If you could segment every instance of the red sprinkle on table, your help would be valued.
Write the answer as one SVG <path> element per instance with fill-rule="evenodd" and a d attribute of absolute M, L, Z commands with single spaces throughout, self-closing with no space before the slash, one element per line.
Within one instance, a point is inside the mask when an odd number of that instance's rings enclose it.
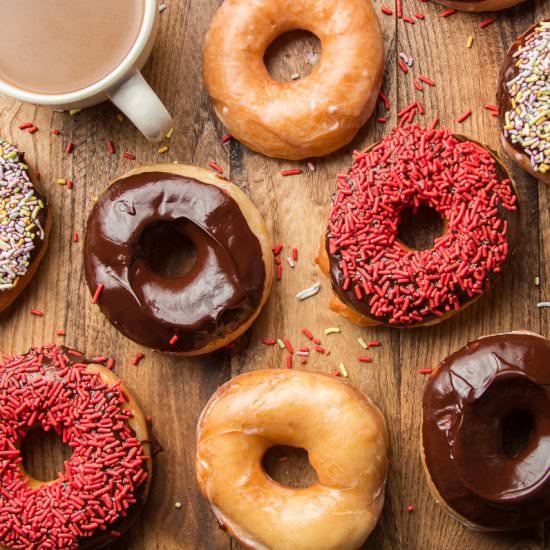
<path fill-rule="evenodd" d="M 440 16 L 445 18 L 455 14 L 457 13 L 457 10 L 455 9 L 448 9 L 446 10 L 440 14 Z"/>
<path fill-rule="evenodd" d="M 93 305 L 97 304 L 98 301 L 104 288 L 104 284 L 100 283 L 97 287 L 93 296 L 91 302 Z"/>
<path fill-rule="evenodd" d="M 389 8 L 385 7 L 382 7 L 381 9 L 382 13 L 386 14 L 387 15 L 393 15 L 393 10 Z"/>
<path fill-rule="evenodd" d="M 62 133 L 57 129 L 52 129 L 52 134 L 58 136 Z"/>
<path fill-rule="evenodd" d="M 74 148 L 74 144 L 73 142 L 69 142 L 66 147 L 65 151 L 67 154 L 71 154 L 73 152 Z"/>
<path fill-rule="evenodd" d="M 58 336 L 65 336 L 66 334 L 67 333 L 63 330 L 62 329 L 58 330 L 54 333 Z"/>
<path fill-rule="evenodd" d="M 418 370 L 420 374 L 428 375 L 432 373 L 432 369 L 430 368 L 423 368 Z"/>
<path fill-rule="evenodd" d="M 277 267 L 276 274 L 276 280 L 279 281 L 282 279 L 283 267 L 282 265 L 278 265 Z"/>
<path fill-rule="evenodd" d="M 272 346 L 276 344 L 276 340 L 274 339 L 264 339 L 263 342 L 263 344 Z"/>
<path fill-rule="evenodd" d="M 288 369 L 291 369 L 293 365 L 293 359 L 291 355 L 288 355 L 286 361 L 286 365 Z"/>
<path fill-rule="evenodd" d="M 372 362 L 372 359 L 368 357 L 362 356 L 361 356 L 357 359 L 361 362 L 368 363 Z"/>
<path fill-rule="evenodd" d="M 495 18 L 488 18 L 480 23 L 480 28 L 483 29 L 491 24 L 495 21 Z"/>
<path fill-rule="evenodd" d="M 72 234 L 72 241 L 76 243 L 77 242 L 79 241 L 79 237 L 78 232 L 74 231 Z"/>
<path fill-rule="evenodd" d="M 224 144 L 228 142 L 233 139 L 233 136 L 230 134 L 226 134 L 228 135 L 223 136 L 222 141 L 223 145 Z"/>
<path fill-rule="evenodd" d="M 42 317 L 44 316 L 44 312 L 36 309 L 32 309 L 31 308 L 30 313 L 35 316 Z"/>
<path fill-rule="evenodd" d="M 446 129 L 424 129 L 414 125 L 396 129 L 369 151 L 356 154 L 354 164 L 347 175 L 339 176 L 328 225 L 327 247 L 333 268 L 333 282 L 357 309 L 374 318 L 391 325 L 407 326 L 438 317 L 457 309 L 489 288 L 493 277 L 500 272 L 509 254 L 507 211 L 517 210 L 517 199 L 509 179 L 499 179 L 495 159 L 476 143 L 460 140 Z M 424 250 L 409 250 L 399 242 L 398 233 L 401 214 L 405 208 L 417 209 L 422 203 L 434 209 L 446 223 L 447 228 L 444 234 L 436 239 L 433 248 Z M 360 286 L 363 298 L 358 300 L 355 288 Z"/>
<path fill-rule="evenodd" d="M 281 171 L 281 175 L 286 177 L 289 176 L 297 175 L 302 174 L 302 170 L 298 168 L 294 169 L 283 170 Z"/>
<path fill-rule="evenodd" d="M 209 166 L 220 174 L 224 175 L 223 174 L 223 170 L 218 164 L 213 161 L 209 161 Z"/>
<path fill-rule="evenodd" d="M 293 248 L 292 251 L 292 257 L 294 261 L 298 261 L 298 250 L 297 248 Z"/>
<path fill-rule="evenodd" d="M 39 131 L 39 129 L 35 126 L 30 127 L 27 131 L 29 134 L 33 134 Z"/>
<path fill-rule="evenodd" d="M 32 122 L 24 122 L 18 126 L 18 129 L 23 130 L 25 130 L 33 127 L 34 126 Z"/>
<path fill-rule="evenodd" d="M 468 110 L 460 116 L 457 120 L 458 123 L 461 123 L 468 119 L 472 114 L 472 110 Z"/>
<path fill-rule="evenodd" d="M 302 332 L 309 340 L 313 340 L 314 338 L 313 334 L 306 328 L 304 328 L 303 327 Z"/>
<path fill-rule="evenodd" d="M 123 519 L 142 497 L 142 490 L 148 475 L 145 465 L 150 458 L 144 455 L 143 448 L 128 423 L 132 412 L 123 408 L 127 400 L 120 384 L 108 387 L 97 373 L 86 372 L 86 363 L 73 361 L 64 347 L 49 345 L 31 350 L 28 354 L 6 358 L 0 366 L 0 546 L 14 549 L 55 548 L 74 549 Z M 21 468 L 22 458 L 18 449 L 24 435 L 32 425 L 57 433 L 72 450 L 72 456 L 65 464 L 65 468 L 53 482 L 33 488 Z"/>
<path fill-rule="evenodd" d="M 274 255 L 274 256 L 278 256 L 281 252 L 283 250 L 283 246 L 282 244 L 278 244 L 278 245 L 272 247 L 272 251 Z"/>
<path fill-rule="evenodd" d="M 423 75 L 421 75 L 420 77 L 419 75 L 419 80 L 432 87 L 435 86 L 435 82 L 427 77 Z"/>
<path fill-rule="evenodd" d="M 126 159 L 131 160 L 136 160 L 137 157 L 133 154 L 129 152 L 124 152 L 122 156 Z"/>
<path fill-rule="evenodd" d="M 109 154 L 112 155 L 116 153 L 116 149 L 112 140 L 108 140 L 107 142 L 107 146 Z"/>
<path fill-rule="evenodd" d="M 293 355 L 294 351 L 293 347 L 290 342 L 287 338 L 284 338 L 283 341 L 284 344 L 289 353 Z"/>
<path fill-rule="evenodd" d="M 139 363 L 145 356 L 143 353 L 138 353 L 132 360 L 132 364 L 133 366 L 137 366 Z"/>

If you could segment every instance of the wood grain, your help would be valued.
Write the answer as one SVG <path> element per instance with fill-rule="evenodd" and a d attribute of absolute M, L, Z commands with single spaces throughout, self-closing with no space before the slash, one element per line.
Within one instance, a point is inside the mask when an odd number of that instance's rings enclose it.
<path fill-rule="evenodd" d="M 156 49 L 144 73 L 166 103 L 177 123 L 168 154 L 162 156 L 127 122 L 118 122 L 115 109 L 107 104 L 86 110 L 74 117 L 0 98 L 0 134 L 26 150 L 28 161 L 40 172 L 57 219 L 49 251 L 41 271 L 13 308 L 0 319 L 0 350 L 14 353 L 51 340 L 65 343 L 90 355 L 115 355 L 118 373 L 135 392 L 147 414 L 153 415 L 155 435 L 165 450 L 156 459 L 152 495 L 141 520 L 114 548 L 135 550 L 214 549 L 239 548 L 217 526 L 208 506 L 200 495 L 194 477 L 194 439 L 196 420 L 211 393 L 229 377 L 254 368 L 283 367 L 287 356 L 281 349 L 262 345 L 262 338 L 288 337 L 296 347 L 307 342 L 300 332 L 304 326 L 320 337 L 331 355 L 312 354 L 306 368 L 331 372 L 344 362 L 354 383 L 384 410 L 391 433 L 391 467 L 383 516 L 365 548 L 373 549 L 436 550 L 457 547 L 468 550 L 513 548 L 519 550 L 550 548 L 549 532 L 542 525 L 519 533 L 486 535 L 467 530 L 444 514 L 429 494 L 420 462 L 418 440 L 424 379 L 417 369 L 434 366 L 456 348 L 482 335 L 510 329 L 527 329 L 549 335 L 547 312 L 536 309 L 536 301 L 550 298 L 550 190 L 512 166 L 521 196 L 522 221 L 521 242 L 510 270 L 490 294 L 459 316 L 439 326 L 418 330 L 358 329 L 328 310 L 330 288 L 314 263 L 337 174 L 347 170 L 353 149 L 362 149 L 383 136 L 397 120 L 396 112 L 416 99 L 423 101 L 426 124 L 437 114 L 443 124 L 499 149 L 496 121 L 481 106 L 493 102 L 500 59 L 515 36 L 538 19 L 550 15 L 548 1 L 534 0 L 497 15 L 494 23 L 482 31 L 478 24 L 489 15 L 457 14 L 445 19 L 439 16 L 444 8 L 436 4 L 409 0 L 403 2 L 404 16 L 425 15 L 412 26 L 393 16 L 381 15 L 387 54 L 385 90 L 392 104 L 388 113 L 380 103 L 374 116 L 349 148 L 314 163 L 314 173 L 303 163 L 290 163 L 264 158 L 233 142 L 223 146 L 219 140 L 225 132 L 215 116 L 202 83 L 200 61 L 202 40 L 220 0 L 168 0 Z M 81 244 L 70 241 L 74 229 L 83 237 L 86 219 L 95 198 L 114 178 L 139 163 L 175 161 L 205 165 L 214 159 L 237 185 L 249 193 L 267 220 L 274 242 L 283 244 L 284 277 L 275 287 L 268 306 L 252 329 L 231 350 L 194 360 L 173 359 L 141 348 L 120 335 L 91 304 L 84 280 Z M 302 33 L 295 33 L 271 48 L 267 63 L 277 78 L 307 74 L 319 51 L 318 41 Z M 311 473 L 302 457 L 281 451 L 289 460 L 270 459 L 269 468 L 277 478 L 296 485 Z M 35 454 L 28 459 L 34 470 L 51 476 L 59 462 L 59 452 L 50 441 L 37 442 Z M 356 359 L 362 352 L 356 339 L 381 340 L 381 347 L 369 350 L 373 364 L 359 364 Z M 294 294 L 318 280 L 323 284 L 320 295 L 301 304 Z M 107 153 L 107 140 L 112 138 L 119 153 L 130 151 L 138 155 L 135 163 Z M 414 67 L 405 75 L 396 64 L 399 51 L 415 58 Z M 33 136 L 17 130 L 18 123 L 31 119 L 41 130 Z M 437 83 L 418 92 L 411 83 L 422 73 Z M 299 248 L 300 257 L 294 270 L 285 263 L 291 247 Z M 302 167 L 303 175 L 283 179 L 280 169 Z M 53 183 L 62 176 L 75 180 L 72 192 Z M 396 8 L 396 0 L 374 0 L 377 11 L 383 6 Z M 147 355 L 137 368 L 131 365 L 131 360 L 139 350 Z M 455 119 L 469 108 L 474 115 L 461 125 Z M 324 336 L 325 327 L 340 326 L 342 334 Z M 72 156 L 62 152 L 68 140 L 77 144 Z M 29 315 L 31 307 L 46 311 L 43 319 Z M 55 337 L 56 328 L 68 332 L 65 338 Z M 63 133 L 59 138 L 49 134 L 54 126 Z M 474 36 L 474 47 L 466 49 L 467 37 Z M 380 116 L 388 117 L 386 125 L 375 121 Z M 535 287 L 534 276 L 540 276 L 541 287 Z"/>

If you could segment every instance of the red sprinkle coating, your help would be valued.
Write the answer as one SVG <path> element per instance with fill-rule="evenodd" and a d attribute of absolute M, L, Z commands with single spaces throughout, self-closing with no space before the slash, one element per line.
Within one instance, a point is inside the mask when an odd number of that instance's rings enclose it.
<path fill-rule="evenodd" d="M 493 275 L 500 272 L 509 254 L 507 211 L 515 211 L 517 198 L 509 179 L 499 180 L 495 159 L 476 143 L 460 140 L 448 130 L 422 129 L 417 125 L 396 129 L 368 152 L 356 154 L 354 164 L 347 175 L 340 176 L 328 224 L 327 239 L 328 250 L 333 270 L 333 283 L 358 311 L 391 325 L 406 326 L 441 316 L 460 307 L 489 288 Z M 409 250 L 397 239 L 401 213 L 407 208 L 416 209 L 422 204 L 435 209 L 446 223 L 446 233 L 436 239 L 433 249 Z M 360 287 L 363 298 L 358 298 L 354 287 Z"/>
<path fill-rule="evenodd" d="M 145 464 L 150 458 L 144 455 L 142 445 L 128 423 L 132 413 L 123 409 L 127 396 L 119 383 L 109 388 L 97 373 L 86 372 L 86 364 L 73 362 L 65 348 L 49 345 L 31 350 L 28 354 L 6 358 L 0 370 L 0 546 L 16 549 L 76 549 L 88 539 L 105 530 L 126 516 L 142 497 L 142 490 L 148 474 Z M 33 489 L 21 469 L 22 458 L 18 449 L 22 437 L 32 426 L 41 426 L 44 431 L 55 431 L 74 452 L 57 480 Z"/>

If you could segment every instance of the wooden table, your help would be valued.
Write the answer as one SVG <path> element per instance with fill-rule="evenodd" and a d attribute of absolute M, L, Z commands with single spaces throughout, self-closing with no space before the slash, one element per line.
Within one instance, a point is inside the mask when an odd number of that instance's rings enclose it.
<path fill-rule="evenodd" d="M 156 460 L 153 491 L 142 518 L 114 548 L 160 550 L 238 548 L 218 526 L 208 506 L 199 493 L 193 471 L 195 423 L 207 399 L 222 382 L 246 370 L 283 366 L 285 355 L 279 348 L 262 345 L 262 338 L 288 337 L 296 346 L 303 342 L 302 326 L 320 335 L 326 327 L 339 326 L 342 334 L 322 337 L 330 356 L 313 355 L 306 368 L 333 372 L 341 361 L 346 365 L 352 382 L 372 397 L 386 415 L 391 433 L 391 467 L 384 513 L 365 549 L 450 549 L 550 548 L 550 533 L 543 525 L 514 534 L 477 534 L 462 527 L 438 508 L 428 491 L 420 461 L 418 439 L 424 378 L 417 369 L 434 366 L 456 348 L 481 335 L 513 329 L 526 329 L 549 335 L 547 312 L 536 308 L 537 301 L 550 298 L 550 190 L 512 166 L 521 193 L 522 222 L 521 243 L 511 269 L 490 294 L 459 316 L 437 327 L 416 330 L 358 329 L 327 309 L 331 286 L 319 273 L 314 260 L 327 215 L 329 194 L 335 187 L 335 175 L 348 169 L 352 149 L 361 149 L 381 137 L 397 122 L 396 112 L 418 98 L 424 104 L 426 125 L 438 114 L 443 124 L 498 148 L 497 122 L 482 105 L 493 102 L 499 63 L 513 38 L 538 19 L 550 15 L 550 4 L 544 0 L 533 0 L 498 15 L 495 22 L 482 30 L 478 24 L 492 14 L 439 16 L 445 9 L 434 3 L 404 0 L 404 15 L 425 14 L 412 25 L 381 14 L 387 53 L 385 92 L 392 103 L 388 113 L 380 103 L 375 114 L 351 146 L 337 154 L 315 161 L 316 171 L 310 173 L 306 163 L 289 163 L 260 157 L 234 142 L 222 146 L 225 131 L 215 116 L 202 82 L 200 61 L 202 40 L 220 0 L 168 0 L 158 42 L 145 74 L 175 116 L 176 124 L 168 153 L 162 155 L 127 122 L 118 122 L 113 106 L 104 105 L 70 116 L 0 98 L 0 134 L 26 150 L 28 161 L 39 170 L 56 215 L 50 250 L 38 276 L 14 307 L 1 319 L 0 350 L 19 353 L 31 346 L 53 341 L 67 343 L 91 356 L 105 353 L 117 357 L 116 370 L 137 394 L 147 414 L 153 415 L 155 433 L 165 450 Z M 283 261 L 294 245 L 301 255 L 294 271 L 285 265 L 282 282 L 275 284 L 269 304 L 251 331 L 232 350 L 193 360 L 175 359 L 141 348 L 118 333 L 91 304 L 83 272 L 82 243 L 70 240 L 73 230 L 83 236 L 87 216 L 97 195 L 106 188 L 110 180 L 138 164 L 173 160 L 205 166 L 214 159 L 233 182 L 249 193 L 267 220 L 274 242 L 284 244 Z M 269 64 L 276 75 L 289 77 L 294 72 L 304 75 L 318 48 L 316 41 L 299 35 L 281 43 L 269 54 Z M 51 476 L 62 452 L 50 441 L 40 441 L 28 462 L 35 470 Z M 291 483 L 305 475 L 305 464 L 275 461 L 274 474 Z M 358 336 L 383 343 L 371 352 L 373 364 L 358 364 Z M 320 295 L 301 304 L 294 294 L 320 279 L 323 286 Z M 135 163 L 107 153 L 106 140 L 113 140 L 119 153 L 130 151 L 138 155 Z M 414 57 L 414 68 L 405 75 L 397 65 L 398 51 Z M 423 73 L 437 85 L 416 91 L 412 79 Z M 33 136 L 17 129 L 18 123 L 31 119 L 41 130 Z M 302 176 L 283 178 L 279 170 L 299 166 L 305 170 Z M 54 183 L 59 178 L 72 178 L 75 186 L 70 191 Z M 455 121 L 468 108 L 474 115 L 461 125 Z M 379 13 L 382 5 L 394 8 L 394 0 L 374 0 Z M 130 361 L 140 351 L 147 355 L 137 368 Z M 76 146 L 73 155 L 64 154 L 64 145 L 71 140 Z M 31 307 L 46 311 L 42 319 L 29 314 Z M 67 330 L 65 339 L 54 335 L 59 328 Z M 472 49 L 466 47 L 468 36 L 475 37 Z M 60 138 L 50 134 L 52 127 L 61 130 Z M 377 122 L 377 117 L 387 117 L 387 124 Z"/>

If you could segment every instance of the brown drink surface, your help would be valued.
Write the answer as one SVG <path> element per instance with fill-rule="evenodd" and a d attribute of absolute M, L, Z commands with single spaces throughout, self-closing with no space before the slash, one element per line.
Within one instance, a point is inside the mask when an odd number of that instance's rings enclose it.
<path fill-rule="evenodd" d="M 138 37 L 144 17 L 144 0 L 0 0 L 0 19 L 3 23 L 0 35 L 0 79 L 23 90 L 49 95 L 73 92 L 83 89 L 99 81 L 108 75 L 125 59 Z"/>

